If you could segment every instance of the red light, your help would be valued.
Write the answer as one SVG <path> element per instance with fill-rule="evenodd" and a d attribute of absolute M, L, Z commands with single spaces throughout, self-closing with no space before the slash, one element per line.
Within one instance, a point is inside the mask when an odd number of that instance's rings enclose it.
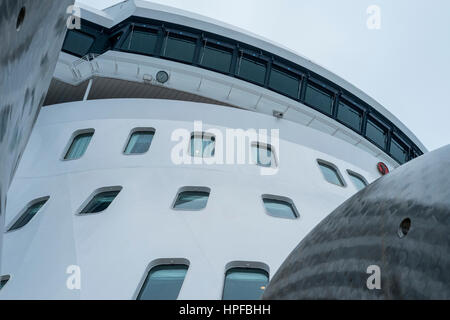
<path fill-rule="evenodd" d="M 384 162 L 379 162 L 377 165 L 378 171 L 379 171 L 381 175 L 385 175 L 389 173 L 389 169 L 386 164 L 382 163 Z"/>

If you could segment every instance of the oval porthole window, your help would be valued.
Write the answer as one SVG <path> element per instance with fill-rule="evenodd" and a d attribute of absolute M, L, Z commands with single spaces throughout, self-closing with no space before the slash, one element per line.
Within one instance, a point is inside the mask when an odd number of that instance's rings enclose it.
<path fill-rule="evenodd" d="M 25 19 L 26 11 L 25 7 L 22 7 L 18 15 L 16 23 L 16 30 L 19 31 Z"/>
<path fill-rule="evenodd" d="M 404 238 L 408 233 L 410 229 L 411 225 L 411 221 L 409 218 L 405 218 L 400 224 L 398 231 L 398 235 L 400 238 Z"/>

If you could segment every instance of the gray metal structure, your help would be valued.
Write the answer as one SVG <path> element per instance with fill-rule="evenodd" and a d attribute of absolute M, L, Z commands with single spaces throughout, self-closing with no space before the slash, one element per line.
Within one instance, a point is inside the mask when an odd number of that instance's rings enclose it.
<path fill-rule="evenodd" d="M 74 0 L 0 0 L 0 143 L 0 257 L 5 214 L 7 191 L 30 135 L 40 108 L 44 101 L 62 45 L 66 31 L 67 11 L 69 5 L 73 4 Z"/>
<path fill-rule="evenodd" d="M 295 249 L 280 268 L 268 287 L 263 298 L 268 300 L 275 299 L 450 299 L 450 226 L 450 145 L 435 151 L 424 155 L 408 163 L 376 181 L 345 202 L 319 224 Z M 373 271 L 368 271 L 368 267 L 374 265 L 380 267 L 381 289 L 369 289 L 366 283 L 372 284 Z"/>

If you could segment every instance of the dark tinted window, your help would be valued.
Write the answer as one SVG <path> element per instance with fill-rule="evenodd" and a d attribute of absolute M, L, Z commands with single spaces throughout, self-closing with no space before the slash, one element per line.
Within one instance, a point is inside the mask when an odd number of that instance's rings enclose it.
<path fill-rule="evenodd" d="M 232 58 L 232 54 L 231 50 L 227 50 L 218 46 L 214 46 L 212 45 L 206 44 L 203 51 L 200 64 L 205 67 L 208 68 L 219 71 L 219 72 L 228 73 L 230 69 Z"/>
<path fill-rule="evenodd" d="M 288 72 L 281 69 L 276 68 L 272 68 L 269 80 L 269 84 L 270 88 L 285 94 L 295 99 L 297 99 L 299 95 L 300 80 L 295 76 Z"/>
<path fill-rule="evenodd" d="M 261 269 L 239 268 L 234 268 L 227 271 L 225 279 L 223 294 L 223 300 L 259 300 L 264 292 L 269 280 L 269 276 L 267 272 Z"/>
<path fill-rule="evenodd" d="M 71 53 L 78 56 L 84 56 L 89 53 L 89 50 L 94 42 L 94 38 L 86 34 L 79 32 L 80 31 L 68 30 L 65 41 L 63 45 L 63 50 Z"/>
<path fill-rule="evenodd" d="M 166 40 L 166 44 L 164 52 L 164 55 L 169 58 L 182 61 L 184 62 L 188 62 L 192 63 L 194 58 L 195 50 L 196 46 L 196 42 L 194 39 L 188 38 L 169 35 Z"/>
<path fill-rule="evenodd" d="M 375 122 L 369 119 L 367 123 L 366 136 L 382 148 L 385 149 L 386 147 L 387 134 L 387 130 Z"/>
<path fill-rule="evenodd" d="M 94 196 L 93 198 L 86 206 L 81 212 L 81 214 L 85 214 L 98 213 L 103 211 L 107 209 L 120 192 L 120 190 L 113 190 L 115 191 L 110 191 L 102 192 Z"/>
<path fill-rule="evenodd" d="M 404 147 L 403 143 L 401 143 L 396 139 L 392 139 L 391 141 L 390 152 L 393 157 L 402 164 L 406 162 L 407 160 L 408 152 L 406 147 Z"/>
<path fill-rule="evenodd" d="M 10 228 L 8 231 L 12 231 L 21 228 L 27 224 L 39 211 L 42 207 L 48 200 L 48 198 L 45 198 L 35 203 L 28 207 L 25 211 L 16 221 Z"/>
<path fill-rule="evenodd" d="M 244 79 L 250 81 L 255 82 L 260 84 L 264 84 L 265 80 L 266 70 L 266 64 L 259 60 L 258 60 L 244 56 L 243 55 L 240 59 L 238 71 L 238 75 Z"/>
<path fill-rule="evenodd" d="M 333 98 L 332 94 L 318 87 L 308 83 L 306 90 L 305 99 L 305 103 L 325 113 L 330 115 L 332 114 Z"/>
<path fill-rule="evenodd" d="M 128 34 L 121 47 L 121 49 L 144 54 L 151 54 L 149 55 L 155 54 L 156 45 L 157 41 L 157 36 L 156 31 L 150 30 L 136 30 L 136 29 Z"/>
<path fill-rule="evenodd" d="M 339 104 L 338 112 L 337 116 L 340 121 L 347 125 L 355 130 L 360 132 L 361 128 L 362 120 L 362 112 L 355 107 L 353 107 L 346 103 L 341 101 Z"/>
<path fill-rule="evenodd" d="M 6 276 L 1 276 L 0 279 L 0 290 L 5 286 L 8 281 L 9 281 L 10 277 L 9 275 L 4 275 Z"/>
<path fill-rule="evenodd" d="M 176 300 L 178 296 L 184 281 L 188 268 L 186 265 L 161 265 L 151 269 L 146 278 L 137 298 L 137 300 Z"/>

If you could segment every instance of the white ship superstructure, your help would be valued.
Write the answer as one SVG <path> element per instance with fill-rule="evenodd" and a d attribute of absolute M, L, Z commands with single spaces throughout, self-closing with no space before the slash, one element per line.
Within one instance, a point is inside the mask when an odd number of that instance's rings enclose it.
<path fill-rule="evenodd" d="M 425 147 L 400 121 L 370 97 L 334 74 L 289 50 L 257 36 L 213 20 L 176 9 L 136 0 L 127 1 L 102 11 L 81 7 L 82 29 L 68 31 L 47 98 L 8 194 L 2 271 L 9 279 L 0 292 L 0 299 L 24 298 L 39 299 L 234 299 L 259 298 L 271 277 L 294 248 L 325 216 L 364 186 L 380 177 L 379 162 L 391 170 L 427 151 Z M 240 133 L 245 132 L 247 154 L 243 163 L 227 161 L 229 146 Z M 208 163 L 213 158 L 224 162 Z"/>

